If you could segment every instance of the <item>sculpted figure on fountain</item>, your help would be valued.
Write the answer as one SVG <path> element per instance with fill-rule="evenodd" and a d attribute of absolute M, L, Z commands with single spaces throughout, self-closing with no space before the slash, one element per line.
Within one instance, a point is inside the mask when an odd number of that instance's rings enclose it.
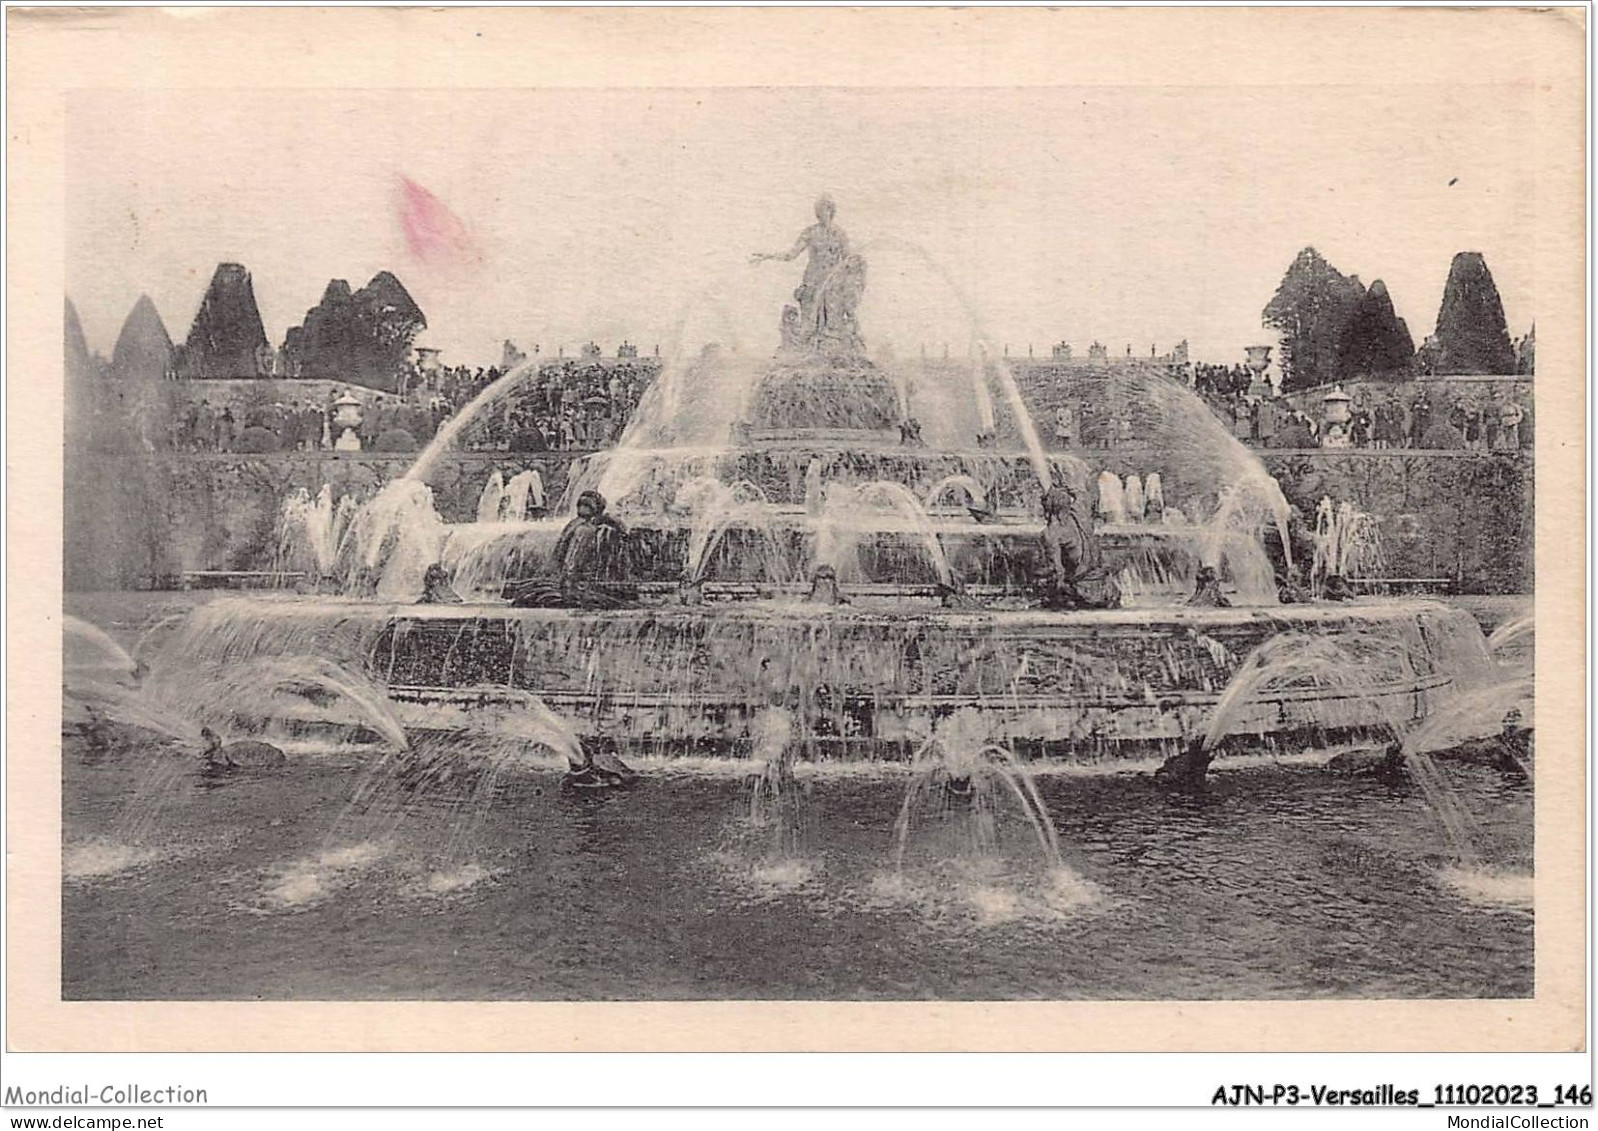
<path fill-rule="evenodd" d="M 620 607 L 627 603 L 626 598 L 601 584 L 612 574 L 626 571 L 618 560 L 626 557 L 629 532 L 623 523 L 606 513 L 607 501 L 598 491 L 587 490 L 579 496 L 574 517 L 566 524 L 550 556 L 549 573 L 544 577 L 508 583 L 504 591 L 514 607 L 573 608 L 599 609 Z"/>
<path fill-rule="evenodd" d="M 816 223 L 802 231 L 789 251 L 778 253 L 754 253 L 750 262 L 791 261 L 808 251 L 805 274 L 794 295 L 797 306 L 784 306 L 781 325 L 782 346 L 785 352 L 810 351 L 833 355 L 861 353 L 864 349 L 855 313 L 865 287 L 866 265 L 864 258 L 850 251 L 847 235 L 834 223 L 835 203 L 825 194 L 815 204 Z"/>
<path fill-rule="evenodd" d="M 1091 518 L 1073 486 L 1061 485 L 1050 489 L 1043 497 L 1044 528 L 1041 537 L 1043 573 L 1040 579 L 1044 607 L 1053 609 L 1112 608 L 1122 603 L 1119 585 L 1106 566 Z"/>

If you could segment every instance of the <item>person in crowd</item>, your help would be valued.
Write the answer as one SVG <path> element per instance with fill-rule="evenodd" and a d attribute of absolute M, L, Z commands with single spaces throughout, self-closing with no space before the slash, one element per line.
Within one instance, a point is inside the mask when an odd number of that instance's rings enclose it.
<path fill-rule="evenodd" d="M 1384 396 L 1376 405 L 1376 427 L 1373 432 L 1373 438 L 1378 448 L 1384 450 L 1398 446 L 1398 437 L 1403 429 L 1403 418 L 1398 411 L 1398 403 L 1390 396 Z"/>
<path fill-rule="evenodd" d="M 1043 605 L 1048 608 L 1063 609 L 1116 607 L 1120 602 L 1120 588 L 1105 567 L 1101 550 L 1089 516 L 1074 487 L 1066 485 L 1049 488 L 1042 499 L 1045 524 L 1041 537 L 1043 556 Z"/>
<path fill-rule="evenodd" d="M 218 418 L 208 399 L 203 398 L 198 411 L 197 442 L 198 450 L 209 452 L 218 451 Z"/>
<path fill-rule="evenodd" d="M 1465 444 L 1468 411 L 1463 396 L 1457 396 L 1452 400 L 1447 413 L 1447 421 L 1460 440 L 1461 445 Z"/>
<path fill-rule="evenodd" d="M 1362 448 L 1371 445 L 1373 433 L 1378 433 L 1382 425 L 1373 415 L 1367 403 L 1361 397 L 1352 410 L 1349 425 L 1349 438 L 1352 447 Z"/>
<path fill-rule="evenodd" d="M 1267 447 L 1273 446 L 1277 432 L 1277 407 L 1270 397 L 1265 397 L 1258 400 L 1255 410 L 1254 430 L 1257 442 L 1262 446 Z"/>
<path fill-rule="evenodd" d="M 1390 393 L 1379 402 L 1377 408 L 1381 423 L 1378 447 L 1384 450 L 1393 448 L 1400 445 L 1403 430 L 1402 411 L 1395 396 Z"/>
<path fill-rule="evenodd" d="M 1501 402 L 1500 395 L 1496 390 L 1482 407 L 1481 438 L 1481 445 L 1484 450 L 1494 450 L 1498 445 L 1498 438 L 1501 422 Z"/>
<path fill-rule="evenodd" d="M 378 428 L 382 411 L 381 398 L 370 399 L 363 397 L 361 421 L 357 429 L 362 449 L 368 450 L 372 448 L 379 433 Z"/>
<path fill-rule="evenodd" d="M 1499 410 L 1499 446 L 1505 450 L 1516 450 L 1521 446 L 1520 437 L 1520 429 L 1524 414 L 1517 400 L 1512 396 L 1505 399 Z"/>
<path fill-rule="evenodd" d="M 1379 448 L 1386 450 L 1401 446 L 1403 431 L 1403 412 L 1395 395 L 1389 393 L 1380 400 L 1377 407 L 1381 422 L 1381 428 Z"/>
<path fill-rule="evenodd" d="M 1474 398 L 1470 398 L 1465 405 L 1465 424 L 1463 432 L 1467 450 L 1478 450 L 1481 444 L 1482 434 L 1482 413 L 1479 405 Z"/>
<path fill-rule="evenodd" d="M 175 446 L 181 450 L 188 451 L 196 450 L 198 433 L 198 405 L 190 402 L 181 417 L 181 422 L 177 430 L 177 441 Z"/>
<path fill-rule="evenodd" d="M 537 421 L 529 415 L 523 417 L 517 430 L 512 437 L 510 451 L 523 453 L 540 452 L 548 450 L 547 438 L 539 426 Z"/>
<path fill-rule="evenodd" d="M 1423 387 L 1417 395 L 1411 407 L 1410 413 L 1409 446 L 1419 448 L 1423 446 L 1423 442 L 1432 421 L 1432 404 Z"/>
<path fill-rule="evenodd" d="M 219 417 L 218 442 L 219 451 L 231 451 L 237 435 L 236 421 L 230 405 L 224 405 Z"/>
<path fill-rule="evenodd" d="M 1059 406 L 1056 410 L 1054 431 L 1057 446 L 1063 448 L 1072 448 L 1076 446 L 1077 436 L 1077 427 L 1076 412 L 1074 406 L 1068 403 Z"/>
<path fill-rule="evenodd" d="M 300 442 L 298 411 L 296 406 L 277 403 L 274 407 L 274 431 L 278 438 L 278 451 L 296 451 Z"/>
<path fill-rule="evenodd" d="M 1231 408 L 1233 420 L 1233 435 L 1238 439 L 1246 443 L 1251 437 L 1253 425 L 1250 406 L 1242 394 L 1234 390 Z"/>

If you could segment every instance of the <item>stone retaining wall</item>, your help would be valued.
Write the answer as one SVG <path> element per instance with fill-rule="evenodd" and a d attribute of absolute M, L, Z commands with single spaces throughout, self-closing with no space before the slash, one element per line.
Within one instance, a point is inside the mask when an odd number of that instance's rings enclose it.
<path fill-rule="evenodd" d="M 283 499 L 300 487 L 313 494 L 329 483 L 337 497 L 352 492 L 365 498 L 410 466 L 413 455 L 368 453 L 189 454 L 105 452 L 69 460 L 65 539 L 65 579 L 68 589 L 146 588 L 191 570 L 251 570 L 271 567 L 277 517 Z M 1323 495 L 1350 501 L 1379 518 L 1389 577 L 1448 579 L 1448 589 L 1470 593 L 1511 593 L 1532 591 L 1534 479 L 1529 453 L 1273 450 L 1260 453 L 1289 496 L 1307 510 Z M 552 505 L 564 491 L 574 452 L 530 454 L 454 453 L 442 458 L 429 478 L 440 513 L 450 522 L 472 521 L 482 489 L 496 468 L 507 478 L 523 468 L 537 467 Z M 1092 469 L 1144 475 L 1162 469 L 1160 452 L 1135 448 L 1080 452 Z"/>

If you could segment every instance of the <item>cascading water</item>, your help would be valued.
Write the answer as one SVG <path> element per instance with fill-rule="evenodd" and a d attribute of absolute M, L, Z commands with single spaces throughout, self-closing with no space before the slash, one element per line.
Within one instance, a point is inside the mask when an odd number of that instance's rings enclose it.
<path fill-rule="evenodd" d="M 1124 482 L 1123 496 L 1126 519 L 1133 523 L 1141 523 L 1145 520 L 1146 502 L 1142 480 L 1135 474 L 1128 474 Z"/>
<path fill-rule="evenodd" d="M 505 485 L 498 521 L 516 523 L 526 521 L 530 507 L 542 508 L 545 501 L 541 474 L 536 468 L 529 468 L 516 473 Z"/>
<path fill-rule="evenodd" d="M 345 538 L 354 563 L 349 584 L 359 593 L 369 586 L 379 599 L 412 602 L 421 594 L 425 569 L 439 561 L 448 530 L 434 506 L 431 488 L 418 479 L 408 476 L 385 485 L 376 496 L 355 514 Z"/>
<path fill-rule="evenodd" d="M 383 953 L 393 902 L 372 893 L 422 859 L 428 872 L 397 890 L 456 894 L 513 868 L 518 881 L 453 904 L 437 952 L 414 950 L 425 973 L 521 963 L 535 937 L 561 953 L 515 968 L 528 991 L 581 994 L 632 956 L 665 970 L 642 940 L 652 929 L 692 949 L 706 933 L 679 930 L 683 906 L 750 929 L 758 961 L 801 976 L 760 986 L 815 992 L 812 960 L 848 950 L 918 957 L 847 966 L 848 975 L 898 993 L 950 936 L 952 962 L 964 965 L 970 927 L 1073 915 L 1103 895 L 1062 861 L 1065 854 L 1137 893 L 1133 929 L 1174 922 L 1181 947 L 1221 890 L 1251 928 L 1204 951 L 1258 969 L 1277 934 L 1289 958 L 1247 988 L 1281 997 L 1303 967 L 1301 921 L 1281 930 L 1271 914 L 1310 868 L 1315 900 L 1354 896 L 1357 912 L 1310 918 L 1308 931 L 1346 927 L 1325 949 L 1413 937 L 1369 916 L 1370 871 L 1340 867 L 1351 841 L 1417 824 L 1422 835 L 1383 842 L 1384 880 L 1436 874 L 1431 832 L 1406 788 L 1350 785 L 1348 808 L 1370 803 L 1374 819 L 1343 811 L 1336 774 L 1316 772 L 1308 799 L 1274 779 L 1256 804 L 1158 805 L 1140 781 L 1111 774 L 1159 745 L 1193 741 L 1205 755 L 1249 741 L 1301 749 L 1321 732 L 1401 734 L 1410 776 L 1444 826 L 1450 856 L 1479 881 L 1498 828 L 1480 828 L 1428 753 L 1531 717 L 1529 670 L 1494 660 L 1468 614 L 1425 599 L 1278 606 L 1261 537 L 1273 523 L 1287 549 L 1281 490 L 1188 389 L 1133 364 L 1062 366 L 1061 386 L 1112 415 L 1115 441 L 1147 477 L 1104 471 L 1105 564 L 1136 578 L 1136 607 L 1057 608 L 1041 585 L 1039 496 L 1064 477 L 1086 498 L 1094 483 L 1082 459 L 1043 451 L 1013 372 L 968 306 L 953 322 L 956 341 L 976 339 L 969 363 L 898 362 L 889 351 L 802 349 L 787 318 L 783 349 L 674 351 L 616 451 L 571 468 L 564 510 L 581 490 L 600 489 L 629 528 L 625 568 L 558 592 L 562 608 L 507 602 L 505 582 L 554 574 L 551 552 L 569 517 L 526 522 L 539 494 L 528 472 L 494 471 L 471 523 L 443 524 L 426 481 L 443 449 L 526 384 L 532 365 L 496 381 L 452 421 L 406 475 L 360 508 L 327 492 L 292 498 L 292 551 L 307 573 L 348 582 L 340 596 L 214 599 L 135 651 L 149 675 L 107 696 L 127 718 L 191 743 L 198 725 L 269 736 L 297 754 L 331 749 L 338 761 L 291 758 L 279 782 L 187 789 L 192 761 L 167 754 L 127 784 L 132 803 L 106 823 L 121 844 L 66 854 L 72 880 L 128 867 L 158 836 L 176 843 L 174 801 L 203 835 L 284 853 L 187 877 L 266 875 L 254 912 L 312 908 L 361 882 L 371 885 L 324 919 Z M 1032 996 L 1107 966 L 1104 949 L 1026 928 L 974 953 L 996 969 L 1075 950 L 1083 965 L 1022 974 L 1004 992 Z M 739 842 L 734 863 L 760 900 L 783 900 L 780 920 L 753 923 L 745 895 L 698 887 L 703 812 Z M 1131 962 L 1183 971 L 1175 994 L 1232 987 L 1160 938 Z M 633 793 L 601 794 L 595 764 L 614 755 L 654 777 Z M 1195 599 L 1199 563 L 1221 566 L 1233 607 Z M 226 936 L 275 951 L 300 931 L 238 932 Z M 74 885 L 72 913 L 89 922 L 111 905 Z M 327 798 L 327 772 L 355 759 L 359 782 Z M 1507 625 L 1493 640 L 1507 659 L 1528 629 Z M 449 957 L 478 930 L 500 948 Z M 442 592 L 422 575 L 440 562 L 456 593 Z M 80 988 L 109 964 L 77 957 Z M 1476 941 L 1437 947 L 1451 967 Z M 305 810 L 267 824 L 286 796 Z M 831 565 L 847 587 L 829 590 L 817 565 Z M 695 582 L 714 582 L 715 601 L 693 600 Z M 1422 990 L 1461 986 L 1452 968 Z M 1339 529 L 1332 564 L 1357 542 Z M 1064 854 L 1051 803 L 1072 835 Z M 834 946 L 843 938 L 908 945 Z M 1216 852 L 1189 853 L 1196 833 Z"/>
<path fill-rule="evenodd" d="M 989 742 L 989 724 L 974 712 L 958 712 L 941 722 L 912 759 L 911 778 L 894 830 L 894 868 L 902 872 L 917 827 L 928 821 L 955 818 L 957 854 L 988 857 L 997 850 L 1008 810 L 1028 832 L 1044 867 L 1061 867 L 1057 833 L 1033 781 L 1007 747 Z"/>
<path fill-rule="evenodd" d="M 828 484 L 822 513 L 815 523 L 814 564 L 832 566 L 840 579 L 852 580 L 860 577 L 859 551 L 861 536 L 868 531 L 899 529 L 919 543 L 939 584 L 953 588 L 954 577 L 937 532 L 921 501 L 902 483 L 878 481 L 854 486 L 838 483 Z M 884 523 L 884 513 L 897 517 L 903 525 L 897 529 Z"/>
<path fill-rule="evenodd" d="M 406 733 L 384 691 L 356 670 L 313 655 L 288 655 L 207 665 L 184 662 L 166 664 L 151 675 L 145 689 L 146 701 L 194 722 L 220 728 L 243 723 L 261 731 L 273 724 L 331 726 L 374 733 L 390 749 L 404 750 L 408 744 Z"/>
<path fill-rule="evenodd" d="M 690 358 L 679 354 L 669 358 L 644 394 L 616 448 L 586 458 L 573 468 L 559 510 L 570 514 L 579 493 L 597 489 L 621 514 L 663 509 L 686 479 L 716 475 L 729 450 L 734 426 L 740 420 L 763 367 L 757 359 L 709 347 Z"/>
<path fill-rule="evenodd" d="M 63 618 L 63 669 L 66 683 L 89 681 L 100 683 L 125 684 L 132 683 L 138 666 L 132 656 L 100 628 L 77 617 L 68 615 Z"/>
<path fill-rule="evenodd" d="M 1370 576 L 1380 572 L 1384 559 L 1379 528 L 1375 519 L 1348 501 L 1336 504 L 1328 497 L 1323 497 L 1317 507 L 1314 535 L 1314 554 L 1310 571 L 1312 593 L 1323 593 L 1328 577 L 1337 576 L 1346 580 Z"/>
<path fill-rule="evenodd" d="M 1032 777 L 1008 745 L 994 742 L 989 722 L 976 712 L 958 711 L 939 722 L 913 755 L 908 786 L 894 828 L 892 872 L 879 876 L 872 890 L 877 899 L 922 906 L 941 918 L 952 904 L 984 925 L 1073 914 L 1103 898 L 1099 889 L 1064 863 L 1054 822 Z"/>
<path fill-rule="evenodd" d="M 1277 586 L 1274 568 L 1260 540 L 1261 507 L 1273 513 L 1277 510 L 1276 501 L 1281 503 L 1280 537 L 1287 546 L 1285 501 L 1277 482 L 1266 475 L 1264 480 L 1248 479 L 1231 484 L 1222 491 L 1213 517 L 1198 531 L 1202 563 L 1224 571 L 1232 580 L 1241 603 L 1252 605 L 1269 605 L 1277 602 Z"/>
<path fill-rule="evenodd" d="M 499 469 L 494 469 L 480 494 L 476 510 L 476 521 L 480 524 L 496 523 L 500 521 L 505 492 L 505 487 L 502 474 Z"/>
<path fill-rule="evenodd" d="M 950 490 L 958 488 L 965 494 L 969 506 L 977 510 L 986 510 L 988 504 L 981 485 L 972 476 L 964 474 L 955 474 L 944 477 L 933 484 L 923 495 L 922 504 L 925 511 L 930 514 Z"/>
<path fill-rule="evenodd" d="M 313 499 L 305 489 L 296 490 L 284 503 L 279 517 L 278 536 L 278 560 L 280 570 L 306 572 L 316 582 L 337 577 L 340 549 L 345 534 L 359 507 L 354 494 L 345 494 L 334 504 L 332 486 L 325 484 Z"/>
<path fill-rule="evenodd" d="M 1095 512 L 1104 523 L 1112 525 L 1126 524 L 1127 516 L 1122 482 L 1113 472 L 1105 471 L 1100 473 L 1097 482 L 1097 496 Z"/>
<path fill-rule="evenodd" d="M 1064 475 L 1083 491 L 1092 484 L 1079 458 L 1044 453 L 1014 373 L 959 287 L 917 248 L 907 259 L 955 301 L 972 352 L 968 362 L 869 360 L 859 339 L 807 344 L 789 317 L 778 352 L 740 349 L 741 329 L 725 327 L 727 346 L 675 347 L 615 451 L 571 469 L 563 507 L 596 484 L 630 529 L 625 568 L 599 578 L 628 609 L 505 610 L 507 582 L 553 577 L 552 551 L 566 520 L 523 522 L 532 481 L 495 472 L 479 501 L 479 523 L 445 526 L 423 481 L 444 445 L 527 381 L 532 366 L 506 374 L 457 416 L 399 483 L 387 486 L 351 520 L 337 554 L 350 596 L 377 596 L 390 606 L 319 604 L 263 614 L 275 627 L 195 620 L 285 653 L 283 635 L 308 654 L 346 655 L 382 683 L 455 692 L 464 681 L 594 701 L 594 717 L 621 709 L 628 730 L 656 726 L 668 742 L 723 731 L 731 742 L 750 710 L 742 690 L 757 677 L 735 666 L 739 648 L 796 682 L 792 694 L 836 696 L 824 710 L 800 710 L 802 726 L 823 725 L 827 740 L 866 744 L 900 733 L 933 697 L 965 696 L 985 704 L 994 691 L 986 669 L 1047 640 L 1070 655 L 1034 665 L 1038 706 L 1027 715 L 1045 742 L 1116 730 L 1111 740 L 1175 728 L 1201 707 L 1185 701 L 1162 716 L 1124 725 L 1140 707 L 1094 707 L 1097 690 L 1152 703 L 1225 683 L 1206 662 L 1207 633 L 1174 634 L 1160 668 L 1135 672 L 1121 623 L 1038 609 L 1038 497 Z M 1159 454 L 1159 473 L 1098 476 L 1105 556 L 1143 607 L 1105 611 L 1166 621 L 1158 607 L 1189 597 L 1199 563 L 1218 567 L 1232 605 L 1273 606 L 1276 580 L 1260 536 L 1273 519 L 1282 535 L 1286 504 L 1276 483 L 1191 392 L 1162 372 L 1130 362 L 1071 367 L 1062 379 L 1073 394 L 1106 407 L 1120 440 L 1151 445 Z M 1330 632 L 1381 621 L 1380 631 L 1433 631 L 1427 658 L 1448 659 L 1447 625 L 1426 607 L 1385 616 L 1339 614 Z M 813 620 L 785 600 L 823 564 L 846 586 L 870 586 L 834 606 L 852 611 Z M 434 563 L 441 563 L 471 611 L 440 607 L 410 612 Z M 1227 627 L 1238 650 L 1320 615 L 1308 609 L 1278 621 L 1243 617 Z M 1398 694 L 1435 674 L 1391 656 L 1376 674 Z M 1193 513 L 1194 526 L 1164 523 L 1166 487 Z M 919 624 L 938 588 L 964 619 L 938 614 Z M 725 581 L 714 602 L 701 609 L 705 580 Z M 808 647 L 814 679 L 787 653 Z M 1181 613 L 1183 624 L 1209 619 L 1199 607 Z M 967 515 L 948 502 L 954 491 L 965 493 Z M 894 419 L 908 401 L 922 420 Z"/>
<path fill-rule="evenodd" d="M 1535 633 L 1535 614 L 1529 614 L 1505 622 L 1494 629 L 1488 637 L 1486 642 L 1489 652 L 1496 656 L 1520 644 Z"/>
<path fill-rule="evenodd" d="M 996 416 L 987 378 L 988 362 L 984 348 L 973 342 L 972 350 L 971 381 L 973 399 L 976 406 L 979 434 L 986 436 L 996 433 Z"/>
<path fill-rule="evenodd" d="M 1150 472 L 1145 481 L 1145 521 L 1160 523 L 1164 521 L 1166 513 L 1162 479 L 1158 472 Z"/>
<path fill-rule="evenodd" d="M 803 849 L 802 793 L 795 778 L 794 768 L 798 750 L 792 713 L 782 707 L 767 707 L 758 712 L 751 722 L 752 742 L 751 757 L 761 762 L 761 769 L 754 779 L 749 804 L 749 819 L 756 828 L 767 832 L 766 855 L 768 862 L 795 858 Z"/>
<path fill-rule="evenodd" d="M 538 373 L 541 362 L 535 359 L 510 370 L 484 388 L 469 402 L 446 421 L 406 472 L 405 478 L 422 482 L 429 478 L 439 458 L 454 447 L 456 440 L 506 398 L 519 391 L 526 382 Z"/>
<path fill-rule="evenodd" d="M 780 585 L 791 581 L 792 570 L 782 545 L 777 539 L 772 526 L 773 513 L 769 500 L 757 485 L 743 481 L 728 486 L 715 479 L 699 478 L 685 485 L 678 495 L 677 508 L 691 515 L 683 579 L 692 584 L 708 578 L 713 559 L 730 531 L 737 530 L 745 537 L 758 539 L 758 549 L 743 549 L 740 556 L 752 556 L 761 562 L 764 579 Z"/>
<path fill-rule="evenodd" d="M 1391 662 L 1392 657 L 1423 642 L 1372 633 L 1343 633 L 1338 638 L 1286 632 L 1257 647 L 1245 659 L 1222 694 L 1195 753 L 1205 761 L 1234 726 L 1241 711 L 1267 696 L 1293 700 L 1293 708 L 1304 722 L 1324 732 L 1372 724 L 1371 707 L 1385 715 L 1385 731 L 1399 738 L 1404 765 L 1443 831 L 1450 856 L 1461 868 L 1475 866 L 1474 823 L 1430 753 L 1499 726 L 1502 715 L 1529 691 L 1529 686 L 1517 683 L 1483 689 L 1479 682 L 1481 666 L 1474 654 L 1452 668 L 1461 678 L 1438 710 L 1417 726 L 1404 704 L 1375 696 L 1367 673 Z M 1293 696 L 1297 689 L 1313 690 L 1313 695 Z"/>

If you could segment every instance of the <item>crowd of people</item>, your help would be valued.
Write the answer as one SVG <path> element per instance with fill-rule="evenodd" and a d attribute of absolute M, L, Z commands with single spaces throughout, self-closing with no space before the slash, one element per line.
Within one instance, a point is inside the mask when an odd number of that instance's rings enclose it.
<path fill-rule="evenodd" d="M 646 362 L 561 359 L 540 365 L 536 372 L 462 432 L 457 447 L 471 451 L 594 450 L 617 442 L 657 367 Z M 336 401 L 343 394 L 335 387 L 322 400 L 306 397 L 214 403 L 206 396 L 171 415 L 169 446 L 183 452 L 226 452 L 311 451 L 335 448 L 344 429 L 335 423 Z M 350 390 L 359 403 L 357 434 L 361 450 L 411 450 L 426 444 L 446 422 L 505 374 L 501 368 L 442 367 L 407 380 L 405 394 Z"/>
<path fill-rule="evenodd" d="M 659 366 L 631 359 L 606 362 L 591 356 L 580 359 L 558 359 L 540 364 L 532 375 L 461 437 L 460 446 L 468 450 L 540 451 L 545 450 L 592 450 L 616 443 Z M 418 384 L 423 392 L 440 398 L 451 414 L 462 409 L 506 372 L 498 367 L 472 371 L 456 366 L 424 375 Z"/>
<path fill-rule="evenodd" d="M 170 418 L 170 445 L 174 450 L 188 452 L 230 452 L 311 451 L 327 446 L 329 406 L 308 399 L 240 404 L 225 403 L 213 405 L 209 398 L 203 398 L 197 403 L 189 403 L 185 409 Z"/>
<path fill-rule="evenodd" d="M 1307 412 L 1287 400 L 1235 394 L 1222 404 L 1223 419 L 1228 416 L 1236 438 L 1261 447 L 1512 451 L 1532 448 L 1531 412 L 1519 393 L 1506 389 L 1449 391 L 1444 387 L 1433 391 L 1423 387 L 1377 392 L 1361 386 L 1350 398 L 1346 420 L 1327 420 L 1326 415 Z"/>
<path fill-rule="evenodd" d="M 1201 395 L 1228 398 L 1246 395 L 1254 378 L 1253 371 L 1241 364 L 1229 366 L 1206 363 L 1195 363 L 1190 366 L 1192 388 Z"/>
<path fill-rule="evenodd" d="M 658 361 L 628 356 L 601 359 L 593 346 L 580 357 L 486 367 L 436 366 L 406 375 L 403 394 L 354 389 L 360 422 L 356 430 L 361 450 L 409 451 L 427 444 L 442 426 L 509 371 L 535 366 L 514 389 L 475 419 L 455 441 L 461 451 L 592 451 L 617 444 L 659 367 Z M 1254 373 L 1247 366 L 1195 363 L 1187 368 L 1190 383 L 1240 440 L 1254 446 L 1297 449 L 1316 448 L 1513 450 L 1531 448 L 1530 400 L 1520 388 L 1410 383 L 1391 387 L 1356 385 L 1345 420 L 1329 420 L 1320 392 L 1303 397 L 1261 396 Z M 205 398 L 188 404 L 169 421 L 171 448 L 191 452 L 312 451 L 337 447 L 344 429 L 335 423 L 337 387 L 320 399 L 302 396 L 268 400 L 258 385 L 248 403 L 214 403 Z M 1068 402 L 1050 409 L 1056 447 L 1117 447 L 1139 442 L 1139 406 Z M 292 390 L 286 381 L 269 390 Z"/>

